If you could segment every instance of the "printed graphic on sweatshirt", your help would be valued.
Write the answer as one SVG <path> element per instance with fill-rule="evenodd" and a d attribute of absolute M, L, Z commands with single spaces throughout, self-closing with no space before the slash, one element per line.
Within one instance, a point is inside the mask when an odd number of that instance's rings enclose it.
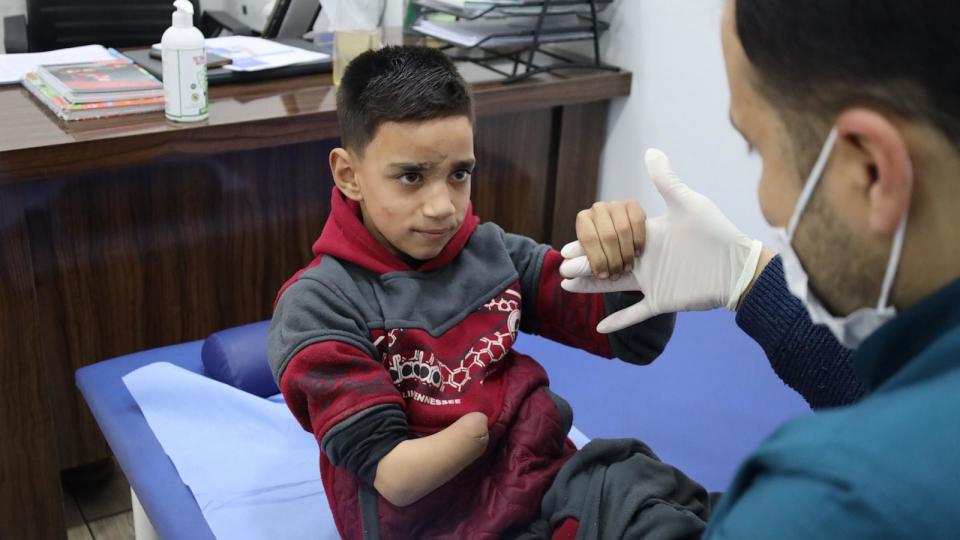
<path fill-rule="evenodd" d="M 473 313 L 462 323 L 447 333 L 462 331 L 463 325 L 480 330 L 464 338 L 460 350 L 467 349 L 461 354 L 436 350 L 430 341 L 435 342 L 425 331 L 399 328 L 373 333 L 374 344 L 380 353 L 383 364 L 388 370 L 395 386 L 407 397 L 429 404 L 438 405 L 455 404 L 460 402 L 456 397 L 463 394 L 474 383 L 489 374 L 511 349 L 517 336 L 521 314 L 521 294 L 513 287 L 504 291 Z M 443 342 L 450 342 L 447 334 Z"/>

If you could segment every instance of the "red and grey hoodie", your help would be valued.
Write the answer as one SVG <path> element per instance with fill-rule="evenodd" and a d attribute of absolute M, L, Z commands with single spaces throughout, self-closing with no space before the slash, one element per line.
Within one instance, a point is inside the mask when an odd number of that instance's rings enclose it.
<path fill-rule="evenodd" d="M 269 336 L 269 361 L 289 407 L 304 428 L 314 434 L 320 446 L 321 475 L 338 529 L 343 538 L 471 538 L 497 538 L 538 518 L 542 498 L 562 465 L 576 450 L 565 437 L 573 419 L 568 405 L 548 389 L 548 377 L 538 362 L 512 349 L 519 331 L 536 334 L 607 357 L 617 356 L 633 363 L 649 363 L 661 352 L 673 329 L 673 316 L 661 317 L 606 337 L 593 330 L 605 315 L 634 300 L 616 296 L 569 294 L 560 287 L 559 252 L 480 220 L 469 210 L 462 226 L 437 257 L 414 269 L 379 243 L 363 225 L 358 206 L 334 188 L 329 219 L 313 248 L 315 259 L 286 283 L 279 293 Z M 371 487 L 379 459 L 404 439 L 433 434 L 474 410 L 489 417 L 489 444 L 484 454 L 453 479 L 409 507 L 394 507 Z"/>

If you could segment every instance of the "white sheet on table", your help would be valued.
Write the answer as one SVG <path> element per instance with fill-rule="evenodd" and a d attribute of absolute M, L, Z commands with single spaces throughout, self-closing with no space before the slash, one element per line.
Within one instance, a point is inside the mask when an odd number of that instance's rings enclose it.
<path fill-rule="evenodd" d="M 338 537 L 319 476 L 318 448 L 313 436 L 303 430 L 279 397 L 264 399 L 168 363 L 160 362 L 133 371 L 122 378 L 161 445 L 173 463 L 185 484 L 190 488 L 215 537 L 233 540 L 288 539 L 334 539 Z M 569 434 L 579 449 L 590 440 L 574 426 Z"/>
<path fill-rule="evenodd" d="M 181 478 L 193 493 L 214 535 L 224 539 L 334 539 L 338 537 L 319 476 L 318 447 L 312 436 L 301 428 L 284 404 L 261 398 L 168 363 L 155 363 L 131 372 L 123 379 L 161 445 L 174 464 Z"/>

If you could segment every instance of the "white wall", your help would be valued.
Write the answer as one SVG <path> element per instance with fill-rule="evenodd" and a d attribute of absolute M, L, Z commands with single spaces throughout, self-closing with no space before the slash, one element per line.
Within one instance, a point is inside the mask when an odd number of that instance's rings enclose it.
<path fill-rule="evenodd" d="M 758 157 L 748 157 L 745 144 L 728 122 L 728 92 L 720 42 L 719 24 L 723 5 L 721 0 L 619 0 L 602 15 L 612 26 L 602 42 L 602 54 L 605 61 L 633 72 L 632 92 L 628 98 L 615 100 L 610 109 L 606 145 L 602 156 L 599 198 L 603 200 L 638 198 L 651 216 L 663 212 L 662 201 L 646 175 L 643 156 L 646 147 L 657 147 L 667 153 L 680 177 L 692 187 L 708 196 L 747 234 L 767 241 L 771 238 L 759 209 L 756 192 L 760 169 Z"/>

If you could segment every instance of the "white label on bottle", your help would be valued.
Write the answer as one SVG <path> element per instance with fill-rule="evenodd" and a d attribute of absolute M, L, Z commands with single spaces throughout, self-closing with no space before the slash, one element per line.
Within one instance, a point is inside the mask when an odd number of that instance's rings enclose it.
<path fill-rule="evenodd" d="M 162 50 L 162 57 L 165 104 L 165 112 L 167 117 L 176 120 L 188 120 L 206 116 L 208 112 L 206 59 L 205 49 L 188 49 L 184 50 Z"/>

